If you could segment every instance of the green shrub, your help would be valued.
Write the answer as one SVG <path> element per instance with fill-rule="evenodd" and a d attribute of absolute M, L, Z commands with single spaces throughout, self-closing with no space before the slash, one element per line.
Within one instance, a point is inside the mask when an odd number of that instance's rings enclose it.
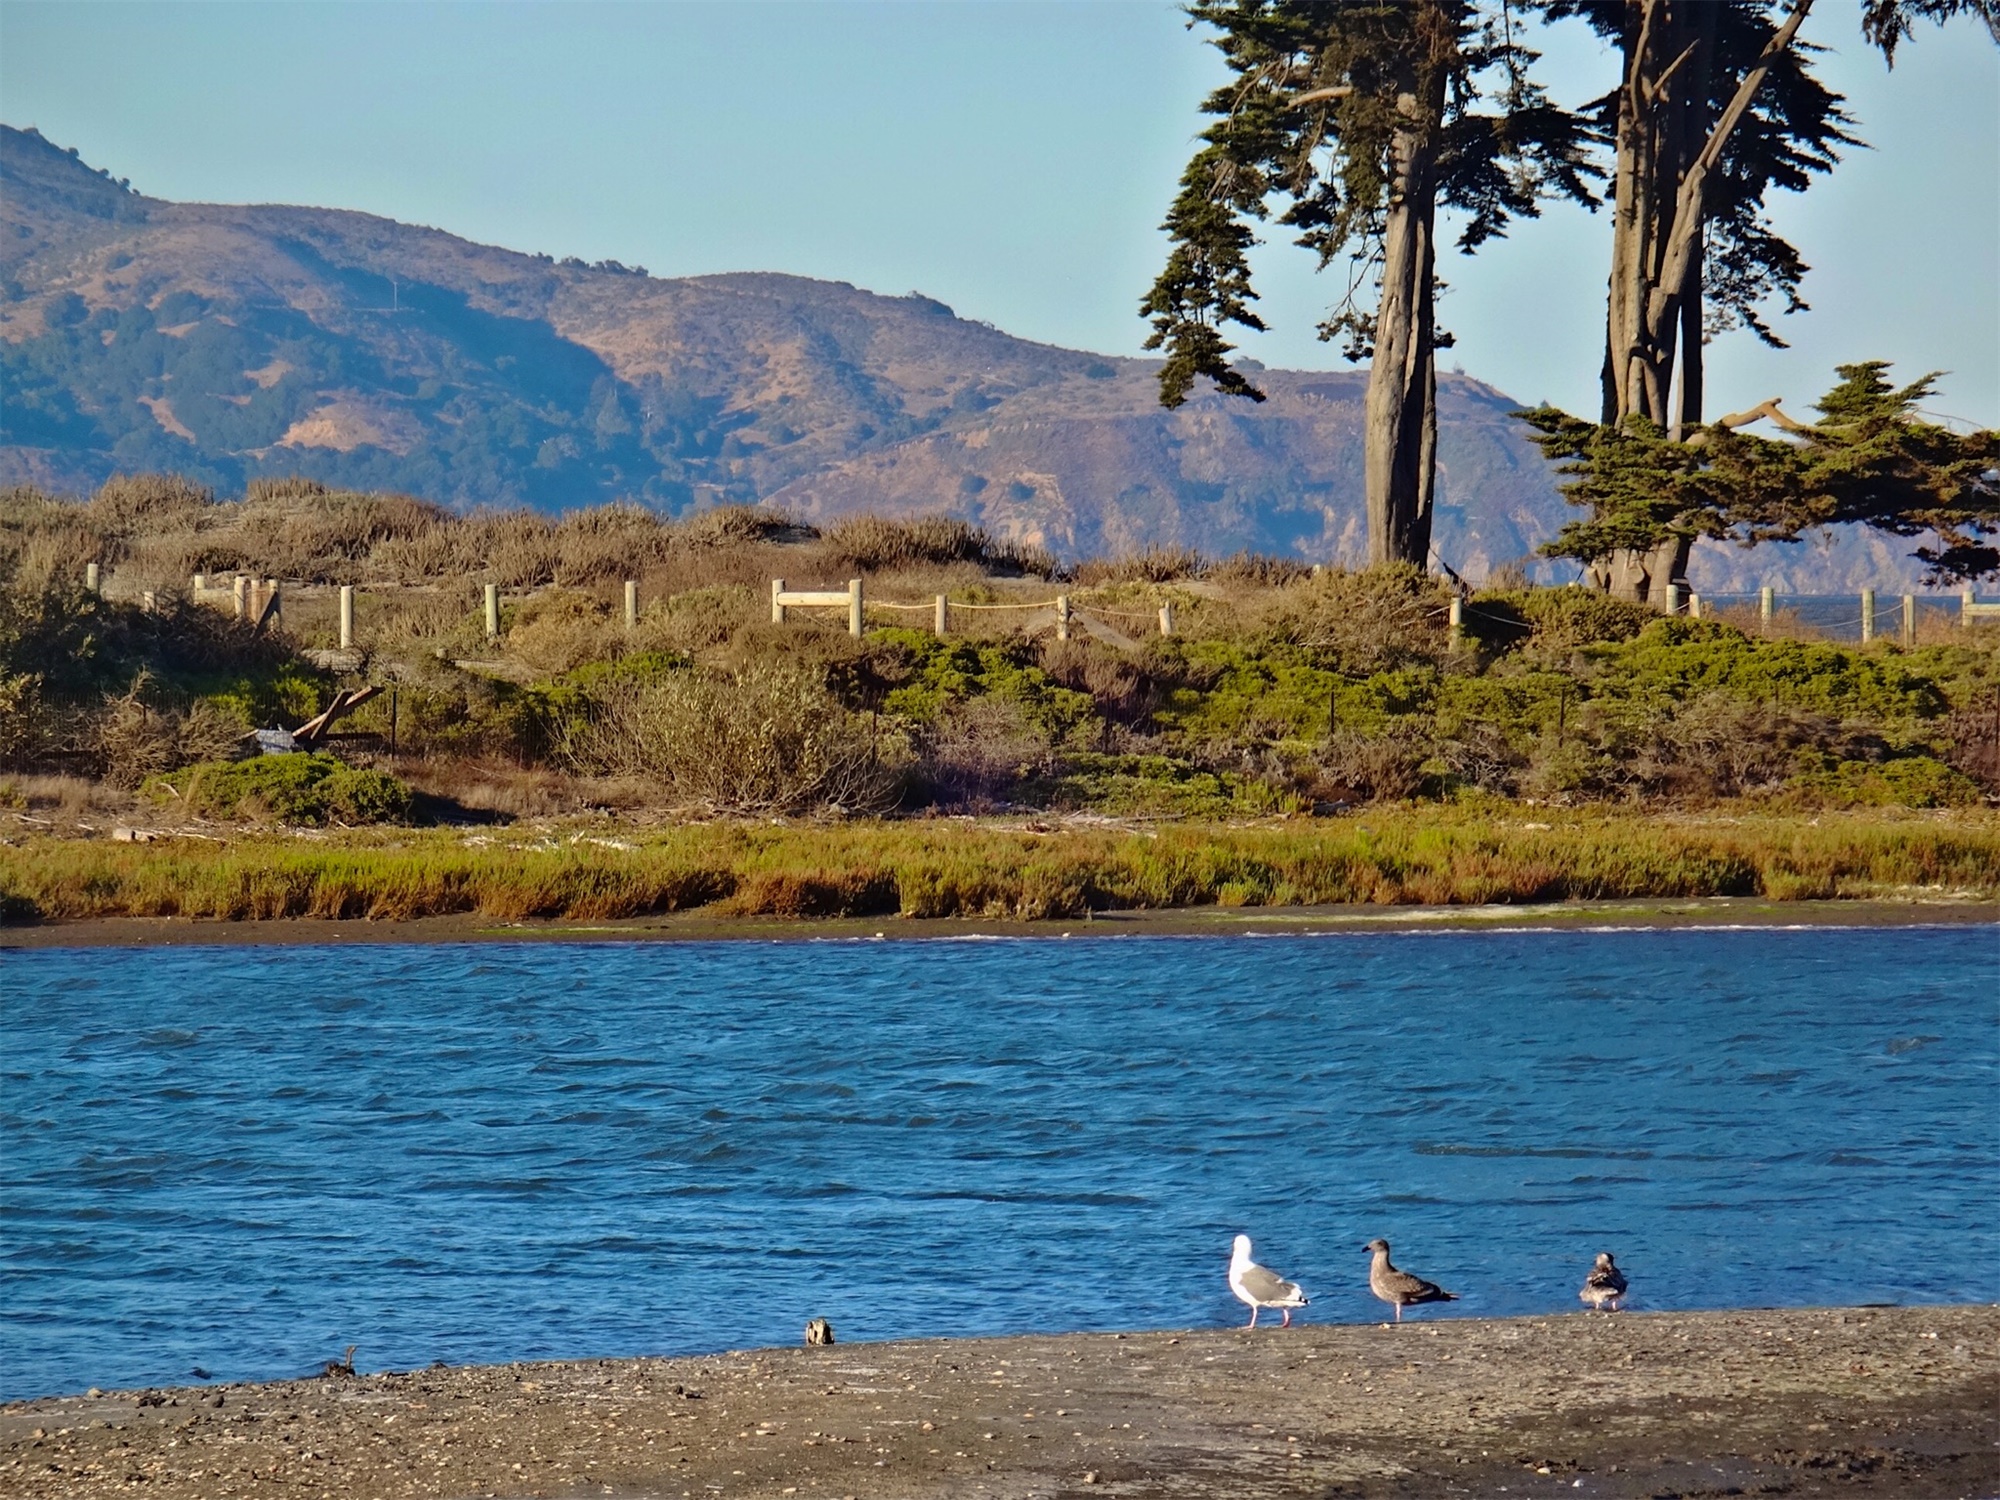
<path fill-rule="evenodd" d="M 1982 802 L 1981 789 L 1972 779 L 1930 756 L 1912 755 L 1875 763 L 1863 761 L 1837 761 L 1833 757 L 1808 751 L 1801 753 L 1802 768 L 1789 785 L 1816 803 L 1833 806 L 1899 806 L 1913 808 L 1965 807 Z"/>
<path fill-rule="evenodd" d="M 1649 606 L 1616 599 L 1591 588 L 1570 587 L 1562 588 L 1528 588 L 1482 593 L 1474 597 L 1465 613 L 1466 635 L 1494 649 L 1505 650 L 1525 644 L 1537 655 L 1559 657 L 1584 645 L 1631 640 L 1659 617 Z"/>
<path fill-rule="evenodd" d="M 193 814 L 223 818 L 238 817 L 305 825 L 396 823 L 409 821 L 414 799 L 410 787 L 387 773 L 350 767 L 324 753 L 263 756 L 239 762 L 206 762 L 157 779 L 148 785 L 157 801 L 176 801 Z"/>
<path fill-rule="evenodd" d="M 1095 703 L 1089 694 L 1060 686 L 1031 658 L 1032 648 L 1025 643 L 984 644 L 958 639 L 944 640 L 919 631 L 900 629 L 880 631 L 877 640 L 902 652 L 909 674 L 884 697 L 883 709 L 920 725 L 936 722 L 950 704 L 988 695 L 1010 701 L 1053 743 L 1059 743 L 1095 717 Z"/>
<path fill-rule="evenodd" d="M 1933 719 L 1949 707 L 1936 682 L 1904 657 L 1817 642 L 1754 640 L 1726 624 L 1661 617 L 1628 643 L 1588 651 L 1600 667 L 1596 690 L 1633 697 L 1660 696 L 1680 701 L 1709 690 L 1844 718 L 1864 717 L 1893 722 Z"/>

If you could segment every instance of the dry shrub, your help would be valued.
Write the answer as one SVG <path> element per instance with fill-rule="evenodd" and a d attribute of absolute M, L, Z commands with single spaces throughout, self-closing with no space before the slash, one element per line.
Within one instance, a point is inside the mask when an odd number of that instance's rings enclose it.
<path fill-rule="evenodd" d="M 1991 793 L 2000 792 L 2000 690 L 1989 691 L 1946 716 L 1939 727 L 1946 762 Z"/>
<path fill-rule="evenodd" d="M 1058 640 L 1051 636 L 1042 639 L 1038 652 L 1042 669 L 1061 686 L 1090 694 L 1102 714 L 1123 724 L 1138 724 L 1150 716 L 1158 701 L 1158 685 L 1143 666 L 1127 655 L 1093 640 Z"/>
<path fill-rule="evenodd" d="M 560 562 L 554 524 L 545 516 L 530 511 L 516 510 L 504 512 L 486 512 L 464 518 L 453 528 L 456 540 L 454 569 L 468 573 L 477 572 L 504 588 L 536 588 L 554 582 Z"/>
<path fill-rule="evenodd" d="M 217 504 L 212 491 L 174 474 L 116 475 L 102 485 L 83 509 L 89 524 L 107 534 L 121 538 L 197 528 Z"/>
<path fill-rule="evenodd" d="M 764 603 L 750 589 L 739 586 L 719 586 L 685 591 L 648 606 L 643 612 L 633 644 L 637 650 L 674 651 L 691 655 L 726 643 L 742 627 L 762 619 L 759 608 Z"/>
<path fill-rule="evenodd" d="M 1403 801 L 1416 796 L 1425 784 L 1424 764 L 1435 750 L 1430 735 L 1421 726 L 1394 722 L 1380 734 L 1366 735 L 1345 728 L 1336 730 L 1318 749 L 1314 758 L 1323 782 L 1348 791 L 1354 800 Z"/>
<path fill-rule="evenodd" d="M 752 544 L 795 542 L 816 539 L 820 534 L 817 529 L 799 522 L 783 513 L 756 506 L 732 505 L 699 512 L 682 522 L 675 532 L 676 541 L 691 548 L 729 548 Z"/>
<path fill-rule="evenodd" d="M 126 694 L 107 701 L 93 726 L 92 747 L 101 778 L 110 785 L 127 790 L 138 788 L 150 777 L 196 763 L 226 759 L 247 729 L 234 714 L 207 701 L 197 701 L 185 710 L 149 706 L 144 698 L 148 684 L 142 681 Z"/>
<path fill-rule="evenodd" d="M 400 642 L 416 643 L 438 640 L 456 635 L 465 630 L 473 619 L 477 604 L 470 593 L 455 589 L 412 588 L 392 592 L 376 606 L 383 611 L 370 630 L 370 640 L 389 643 Z"/>
<path fill-rule="evenodd" d="M 1499 726 L 1484 721 L 1472 721 L 1461 725 L 1455 733 L 1438 743 L 1434 752 L 1450 781 L 1462 787 L 1472 787 L 1502 795 L 1513 795 L 1521 772 L 1529 757 L 1518 749 Z"/>
<path fill-rule="evenodd" d="M 960 562 L 982 563 L 989 539 L 984 531 L 962 520 L 938 515 L 906 520 L 870 515 L 859 515 L 841 519 L 824 532 L 824 553 L 829 559 L 844 562 L 863 572 Z"/>
<path fill-rule="evenodd" d="M 506 638 L 509 650 L 543 673 L 551 675 L 567 672 L 587 663 L 621 655 L 626 640 L 622 624 L 599 600 L 573 590 L 549 589 L 520 604 Z"/>
<path fill-rule="evenodd" d="M 443 508 L 403 495 L 330 490 L 309 480 L 265 481 L 267 488 L 244 502 L 231 542 L 257 571 L 288 578 L 325 583 L 351 582 L 376 568 L 378 550 L 391 543 L 406 544 L 449 532 L 453 517 Z"/>
<path fill-rule="evenodd" d="M 410 584 L 416 584 L 448 577 L 460 571 L 460 547 L 453 531 L 441 526 L 435 530 L 413 536 L 394 538 L 379 545 L 370 556 L 371 572 L 384 580 Z"/>
<path fill-rule="evenodd" d="M 1300 560 L 1245 551 L 1209 564 L 1203 575 L 1208 581 L 1220 584 L 1260 588 L 1278 588 L 1312 576 L 1312 565 Z"/>
<path fill-rule="evenodd" d="M 568 512 L 554 529 L 556 559 L 555 582 L 570 587 L 593 582 L 635 578 L 667 555 L 671 534 L 654 512 L 634 505 L 610 505 Z"/>
<path fill-rule="evenodd" d="M 848 711 L 830 695 L 817 675 L 785 664 L 755 664 L 728 675 L 686 671 L 653 678 L 617 677 L 601 686 L 591 711 L 574 730 L 566 748 L 574 764 L 588 773 L 642 777 L 659 783 L 678 801 L 739 813 L 802 812 L 828 808 L 877 812 L 894 804 L 904 755 L 900 740 L 884 733 L 878 741 L 869 719 Z"/>
<path fill-rule="evenodd" d="M 1090 559 L 1078 564 L 1073 575 L 1076 582 L 1086 586 L 1130 582 L 1163 583 L 1204 577 L 1208 565 L 1199 552 L 1191 548 L 1175 546 L 1150 546 L 1144 550 L 1113 559 Z"/>
<path fill-rule="evenodd" d="M 1799 749 L 1831 747 L 1841 738 L 1838 726 L 1822 716 L 1767 702 L 1748 702 L 1716 690 L 1690 699 L 1648 739 L 1633 767 L 1635 775 L 1652 791 L 1696 796 L 1731 797 L 1775 789 L 1783 785 L 1795 768 Z"/>
<path fill-rule="evenodd" d="M 524 767 L 493 760 L 455 760 L 433 764 L 420 758 L 406 758 L 395 766 L 396 773 L 415 791 L 470 812 L 497 815 L 495 821 L 569 815 L 579 811 L 585 800 L 575 779 L 543 768 Z"/>
<path fill-rule="evenodd" d="M 1027 544 L 998 540 L 985 530 L 961 519 L 940 515 L 903 519 L 861 514 L 841 520 L 826 531 L 824 553 L 828 560 L 861 572 L 900 571 L 965 564 L 994 572 L 1050 576 L 1055 570 L 1054 558 L 1043 549 Z"/>
<path fill-rule="evenodd" d="M 953 703 L 930 729 L 922 750 L 923 773 L 938 804 L 985 809 L 1001 801 L 1021 780 L 1053 769 L 1049 736 L 1031 721 L 1019 703 L 1003 697 L 984 695 Z"/>
<path fill-rule="evenodd" d="M 1345 671 L 1366 675 L 1415 663 L 1442 661 L 1449 647 L 1448 595 L 1440 583 L 1409 565 L 1392 565 L 1356 572 L 1329 570 L 1283 590 L 1264 607 L 1260 624 L 1274 635 L 1336 660 Z"/>

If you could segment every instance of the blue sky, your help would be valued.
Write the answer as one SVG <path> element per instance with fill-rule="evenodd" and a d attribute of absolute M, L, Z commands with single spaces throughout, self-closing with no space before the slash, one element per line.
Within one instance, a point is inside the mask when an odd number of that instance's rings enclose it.
<path fill-rule="evenodd" d="M 759 269 L 838 279 L 892 294 L 918 289 L 1021 336 L 1114 353 L 1136 353 L 1146 330 L 1134 310 L 1164 251 L 1157 227 L 1199 124 L 1195 105 L 1220 68 L 1173 7 L 1144 0 L 941 0 L 696 3 L 100 3 L 0 0 L 0 118 L 41 131 L 152 195 L 178 199 L 307 203 L 365 210 L 516 248 L 644 264 L 658 276 Z M 1805 34 L 1828 49 L 1822 76 L 1847 95 L 1870 144 L 1805 196 L 1780 196 L 1776 218 L 1814 267 L 1804 291 L 1814 310 L 1780 322 L 1792 350 L 1767 351 L 1739 332 L 1711 348 L 1709 382 L 1715 412 L 1781 394 L 1801 411 L 1842 361 L 1883 356 L 1909 372 L 1948 367 L 1936 409 L 1986 423 L 2000 422 L 2000 50 L 1971 22 L 1920 30 L 1891 73 L 1858 41 L 1857 0 L 1819 0 Z M 1444 358 L 1516 395 L 1595 413 L 1608 221 L 1565 207 L 1469 260 L 1450 258 L 1444 316 L 1460 344 Z M 1244 351 L 1272 366 L 1339 367 L 1338 355 L 1311 335 L 1333 287 L 1281 242 L 1259 252 L 1269 335 L 1245 337 Z M 1609 86 L 1612 57 L 1577 27 L 1547 37 L 1551 92 L 1574 103 Z"/>

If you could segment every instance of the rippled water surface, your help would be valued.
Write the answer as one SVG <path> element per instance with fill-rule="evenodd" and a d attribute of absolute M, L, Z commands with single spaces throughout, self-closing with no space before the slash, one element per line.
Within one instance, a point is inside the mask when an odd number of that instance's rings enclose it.
<path fill-rule="evenodd" d="M 1213 1323 L 1237 1318 L 1222 1275 L 1238 1229 L 1313 1294 L 1313 1319 L 1373 1319 L 1360 1243 L 1384 1234 L 1403 1264 L 1463 1294 L 1447 1316 L 1569 1310 L 1593 1252 L 1614 1249 L 1642 1307 L 2000 1299 L 1999 934 L 1961 930 L 1603 932 L 949 942 L 178 949 L 1 953 L 0 1394 L 180 1379 L 298 1374 L 353 1342 L 362 1366 L 701 1350 L 795 1340 L 806 1317 L 827 1316 L 846 1338 Z"/>

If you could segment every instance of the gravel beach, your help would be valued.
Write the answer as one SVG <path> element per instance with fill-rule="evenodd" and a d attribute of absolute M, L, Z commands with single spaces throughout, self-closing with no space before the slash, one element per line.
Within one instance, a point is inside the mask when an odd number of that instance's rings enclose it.
<path fill-rule="evenodd" d="M 2000 1493 L 2000 1308 L 1967 1306 L 1559 1316 L 1504 1320 L 1412 1318 L 1404 1324 L 940 1340 L 733 1352 L 716 1356 L 466 1367 L 37 1399 L 0 1406 L 0 1493 L 25 1497 L 569 1496 L 748 1497 L 1255 1497 L 1875 1495 L 1989 1497 Z"/>

